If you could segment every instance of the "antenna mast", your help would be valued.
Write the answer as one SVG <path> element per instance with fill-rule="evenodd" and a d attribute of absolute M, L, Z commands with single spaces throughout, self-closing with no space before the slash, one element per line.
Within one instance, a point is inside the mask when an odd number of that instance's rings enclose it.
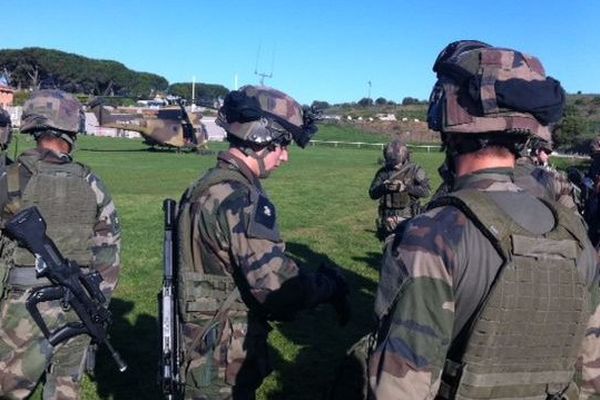
<path fill-rule="evenodd" d="M 260 77 L 260 85 L 264 87 L 264 79 L 267 78 L 272 78 L 273 76 L 273 71 L 275 55 L 275 51 L 273 51 L 271 68 L 271 72 L 267 74 L 267 73 L 258 71 L 259 58 L 260 58 L 261 45 L 259 42 L 255 67 L 254 74 Z"/>

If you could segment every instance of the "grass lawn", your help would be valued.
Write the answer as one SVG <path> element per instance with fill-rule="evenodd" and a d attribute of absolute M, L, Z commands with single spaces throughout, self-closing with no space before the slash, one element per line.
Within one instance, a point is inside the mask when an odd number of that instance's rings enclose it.
<path fill-rule="evenodd" d="M 372 327 L 372 307 L 378 274 L 381 246 L 373 234 L 377 203 L 369 198 L 367 192 L 381 156 L 380 149 L 316 146 L 301 150 L 296 147 L 291 148 L 289 164 L 277 171 L 265 182 L 265 186 L 278 210 L 280 228 L 286 241 L 288 254 L 311 270 L 325 260 L 343 269 L 350 283 L 352 291 L 353 317 L 347 328 L 338 327 L 332 310 L 328 305 L 302 313 L 292 322 L 274 323 L 270 338 L 275 370 L 259 390 L 258 399 L 315 399 L 325 392 L 346 349 Z M 215 162 L 215 157 L 168 151 L 149 152 L 139 140 L 82 137 L 78 142 L 77 160 L 90 165 L 103 179 L 111 191 L 120 215 L 123 229 L 122 273 L 120 283 L 111 304 L 114 320 L 111 330 L 112 342 L 129 364 L 129 369 L 121 375 L 103 349 L 99 355 L 94 379 L 86 378 L 84 399 L 161 399 L 160 392 L 156 384 L 158 347 L 156 298 L 162 279 L 162 199 L 170 197 L 178 200 L 185 188 Z M 413 159 L 427 170 L 434 190 L 441 181 L 436 171 L 443 159 L 442 153 L 420 153 L 413 153 Z M 337 127 L 326 127 L 316 138 L 326 140 L 368 141 L 369 136 L 351 132 L 347 139 Z M 20 150 L 31 144 L 21 135 L 19 146 Z M 212 150 L 226 149 L 225 144 L 212 144 Z M 41 398 L 39 391 L 32 398 Z"/>

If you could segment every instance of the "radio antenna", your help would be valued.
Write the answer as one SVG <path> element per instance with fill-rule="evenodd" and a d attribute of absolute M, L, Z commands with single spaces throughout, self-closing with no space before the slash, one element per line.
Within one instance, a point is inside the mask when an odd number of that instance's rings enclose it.
<path fill-rule="evenodd" d="M 271 69 L 270 73 L 263 72 L 259 72 L 258 65 L 259 67 L 259 62 L 261 49 L 261 45 L 259 42 L 255 67 L 254 74 L 260 77 L 260 85 L 264 87 L 264 79 L 267 78 L 272 78 L 273 76 L 273 72 L 275 56 L 275 51 L 273 51 L 272 58 Z"/>

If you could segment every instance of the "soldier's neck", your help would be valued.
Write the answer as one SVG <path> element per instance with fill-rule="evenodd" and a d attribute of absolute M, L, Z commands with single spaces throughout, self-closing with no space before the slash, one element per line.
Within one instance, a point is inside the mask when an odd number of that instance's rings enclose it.
<path fill-rule="evenodd" d="M 259 168 L 257 160 L 251 157 L 250 157 L 240 150 L 234 147 L 233 147 L 228 150 L 228 152 L 241 162 L 245 164 L 248 169 L 253 173 L 255 177 L 259 177 Z"/>
<path fill-rule="evenodd" d="M 46 137 L 40 139 L 37 144 L 37 148 L 40 150 L 50 150 L 56 153 L 61 154 L 69 154 L 70 150 L 70 145 L 65 141 L 61 139 L 57 138 Z"/>
<path fill-rule="evenodd" d="M 498 168 L 514 168 L 515 164 L 515 157 L 511 155 L 502 156 L 498 155 L 485 155 L 483 156 L 470 153 L 458 155 L 456 162 L 456 173 L 457 177 L 471 174 L 483 169 Z"/>

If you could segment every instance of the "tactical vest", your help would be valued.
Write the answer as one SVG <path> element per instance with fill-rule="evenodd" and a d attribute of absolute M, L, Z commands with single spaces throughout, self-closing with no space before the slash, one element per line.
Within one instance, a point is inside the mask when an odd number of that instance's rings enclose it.
<path fill-rule="evenodd" d="M 555 196 L 551 189 L 540 182 L 534 177 L 534 173 L 537 168 L 532 162 L 519 160 L 515 166 L 514 171 L 514 181 L 516 185 L 524 189 L 534 196 L 548 199 L 554 201 Z"/>
<path fill-rule="evenodd" d="M 553 230 L 541 235 L 532 234 L 519 226 L 484 192 L 473 190 L 462 190 L 437 200 L 431 207 L 451 205 L 461 210 L 490 241 L 504 261 L 503 265 L 490 290 L 470 320 L 452 342 L 444 368 L 438 399 L 546 399 L 548 394 L 560 394 L 570 399 L 579 391 L 573 381 L 575 363 L 590 313 L 590 296 L 587 285 L 575 264 L 587 240 L 584 227 L 574 214 L 560 205 L 543 201 L 553 212 L 557 221 Z"/>
<path fill-rule="evenodd" d="M 5 217 L 15 213 L 20 209 L 35 205 L 39 208 L 47 224 L 47 234 L 55 243 L 65 257 L 76 262 L 81 266 L 90 266 L 92 259 L 92 243 L 93 229 L 97 219 L 97 205 L 96 196 L 90 185 L 85 179 L 90 172 L 88 168 L 78 163 L 51 164 L 29 156 L 21 156 L 18 163 L 11 166 L 8 171 L 9 204 L 4 208 Z M 17 267 L 32 267 L 36 261 L 33 256 L 27 249 L 16 247 L 12 256 L 12 263 Z M 23 183 L 21 168 L 25 169 L 31 176 Z"/>
<path fill-rule="evenodd" d="M 389 210 L 393 209 L 395 210 L 407 208 L 411 205 L 411 199 L 407 190 L 402 190 L 404 191 L 383 194 L 382 203 L 381 203 L 384 208 Z M 393 172 L 390 176 L 393 180 L 397 180 L 407 184 L 411 184 L 414 178 L 416 165 L 412 164 L 408 164 L 399 171 L 397 172 Z"/>
<path fill-rule="evenodd" d="M 195 239 L 193 234 L 199 227 L 198 219 L 201 215 L 198 209 L 203 206 L 199 202 L 200 197 L 212 186 L 228 181 L 238 182 L 253 191 L 252 187 L 240 173 L 234 170 L 216 167 L 208 171 L 206 175 L 184 192 L 180 201 L 177 220 L 177 224 L 178 282 L 178 298 L 181 305 L 183 317 L 186 322 L 204 320 L 213 317 L 217 312 L 221 311 L 224 303 L 230 310 L 247 311 L 245 304 L 240 300 L 234 280 L 227 272 L 222 269 L 221 264 L 214 257 L 219 250 L 211 247 L 212 253 L 201 247 L 205 244 Z M 234 302 L 232 296 L 236 297 Z"/>

